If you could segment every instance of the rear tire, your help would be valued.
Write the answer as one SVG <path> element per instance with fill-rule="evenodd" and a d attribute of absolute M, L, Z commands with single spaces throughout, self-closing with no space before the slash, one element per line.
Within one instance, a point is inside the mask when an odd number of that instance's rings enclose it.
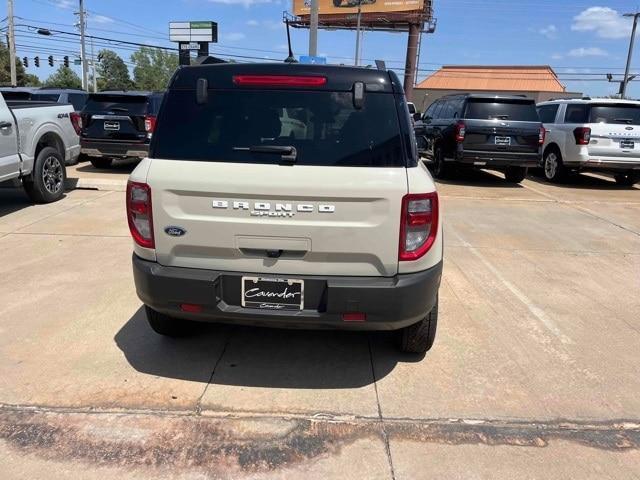
<path fill-rule="evenodd" d="M 436 302 L 434 306 L 427 316 L 422 320 L 399 331 L 399 346 L 400 351 L 407 353 L 423 354 L 429 351 L 432 347 L 434 343 L 436 333 L 438 316 L 438 300 L 436 297 Z"/>
<path fill-rule="evenodd" d="M 26 193 L 31 200 L 36 203 L 50 203 L 61 199 L 64 195 L 66 176 L 66 172 L 64 158 L 60 152 L 52 147 L 44 147 L 38 154 L 36 158 L 31 176 L 23 180 L 23 186 Z"/>
<path fill-rule="evenodd" d="M 443 153 L 441 147 L 436 147 L 434 151 L 433 172 L 433 177 L 440 179 L 446 179 L 451 177 L 452 167 L 445 162 Z"/>
<path fill-rule="evenodd" d="M 528 171 L 527 167 L 508 166 L 505 172 L 505 178 L 507 182 L 519 184 L 525 179 Z"/>
<path fill-rule="evenodd" d="M 617 174 L 613 176 L 617 184 L 621 186 L 627 186 L 632 187 L 636 183 L 640 181 L 640 174 L 632 173 L 628 174 Z"/>
<path fill-rule="evenodd" d="M 567 172 L 562 160 L 562 157 L 558 149 L 552 148 L 545 153 L 543 163 L 543 170 L 545 178 L 548 182 L 559 183 L 566 179 Z"/>
<path fill-rule="evenodd" d="M 193 330 L 193 322 L 186 320 L 174 318 L 156 311 L 145 305 L 145 311 L 149 325 L 155 333 L 169 337 L 179 337 L 187 335 Z"/>
<path fill-rule="evenodd" d="M 90 161 L 95 168 L 102 169 L 109 169 L 112 165 L 112 161 L 114 161 L 110 158 L 102 157 L 91 157 Z"/>

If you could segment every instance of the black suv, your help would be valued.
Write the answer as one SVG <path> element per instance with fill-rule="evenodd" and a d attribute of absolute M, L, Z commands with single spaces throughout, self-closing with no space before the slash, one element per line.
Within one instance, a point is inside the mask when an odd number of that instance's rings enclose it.
<path fill-rule="evenodd" d="M 81 153 L 89 156 L 93 165 L 98 168 L 107 168 L 111 166 L 113 158 L 145 158 L 148 154 L 149 146 L 156 123 L 156 118 L 164 93 L 135 91 L 110 91 L 90 95 L 85 106 L 82 111 Z"/>
<path fill-rule="evenodd" d="M 466 166 L 480 168 L 487 168 L 503 171 L 507 181 L 519 183 L 525 178 L 528 167 L 536 167 L 540 163 L 545 132 L 537 114 L 535 100 L 519 96 L 500 96 L 483 94 L 457 94 L 440 98 L 429 107 L 414 127 L 419 150 L 433 164 L 434 177 L 443 178 L 450 176 L 456 166 Z"/>

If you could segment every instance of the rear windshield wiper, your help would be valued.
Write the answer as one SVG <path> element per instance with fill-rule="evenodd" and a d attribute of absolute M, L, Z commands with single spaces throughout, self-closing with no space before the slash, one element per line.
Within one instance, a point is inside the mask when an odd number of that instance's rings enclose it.
<path fill-rule="evenodd" d="M 233 147 L 233 151 L 247 151 L 251 153 L 268 154 L 280 154 L 282 160 L 290 161 L 291 162 L 295 162 L 297 158 L 297 151 L 295 147 L 291 146 L 281 146 L 255 145 L 257 146 L 243 147 Z"/>
<path fill-rule="evenodd" d="M 627 118 L 614 118 L 615 123 L 616 122 L 630 124 L 633 122 L 633 119 Z"/>
<path fill-rule="evenodd" d="M 488 117 L 491 120 L 507 120 L 509 117 L 509 115 L 492 115 Z"/>
<path fill-rule="evenodd" d="M 114 107 L 108 110 L 110 110 L 110 111 L 127 112 L 128 112 L 128 109 L 123 107 Z"/>

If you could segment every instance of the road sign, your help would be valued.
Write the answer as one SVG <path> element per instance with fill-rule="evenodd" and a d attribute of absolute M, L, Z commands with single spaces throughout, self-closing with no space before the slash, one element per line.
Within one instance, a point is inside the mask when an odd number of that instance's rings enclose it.
<path fill-rule="evenodd" d="M 81 65 L 82 62 L 81 59 L 74 59 L 74 65 Z"/>
<path fill-rule="evenodd" d="M 300 63 L 307 64 L 325 64 L 328 62 L 327 61 L 326 57 L 312 56 L 300 56 Z"/>
<path fill-rule="evenodd" d="M 170 40 L 174 42 L 217 42 L 217 23 L 212 21 L 188 21 L 186 22 L 170 22 L 169 26 L 170 32 Z"/>

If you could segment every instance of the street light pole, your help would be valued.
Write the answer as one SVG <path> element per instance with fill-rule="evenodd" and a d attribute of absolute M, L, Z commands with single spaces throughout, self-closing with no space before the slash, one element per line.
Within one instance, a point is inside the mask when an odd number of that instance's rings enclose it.
<path fill-rule="evenodd" d="M 317 56 L 317 46 L 318 24 L 318 17 L 319 13 L 318 0 L 311 0 L 310 11 L 310 22 L 309 45 L 309 56 L 313 57 Z"/>
<path fill-rule="evenodd" d="M 82 83 L 83 89 L 88 91 L 88 68 L 86 55 L 85 38 L 85 19 L 84 0 L 79 0 L 79 13 L 81 49 L 81 57 L 82 79 Z"/>
<path fill-rule="evenodd" d="M 640 17 L 640 11 L 635 13 L 630 13 L 623 15 L 626 17 L 634 17 L 634 21 L 632 29 L 631 37 L 626 66 L 625 73 L 622 85 L 621 92 L 621 98 L 624 99 L 626 95 L 626 91 L 629 81 L 629 75 L 634 46 L 636 30 L 637 28 L 638 20 Z"/>
<path fill-rule="evenodd" d="M 8 0 L 8 9 L 7 13 L 8 17 L 8 35 L 10 68 L 11 86 L 16 86 L 17 84 L 16 57 L 15 40 L 14 19 L 13 0 Z"/>
<path fill-rule="evenodd" d="M 359 66 L 360 62 L 360 40 L 361 18 L 361 8 L 362 0 L 358 0 L 357 22 L 356 33 L 355 59 L 355 66 Z"/>

